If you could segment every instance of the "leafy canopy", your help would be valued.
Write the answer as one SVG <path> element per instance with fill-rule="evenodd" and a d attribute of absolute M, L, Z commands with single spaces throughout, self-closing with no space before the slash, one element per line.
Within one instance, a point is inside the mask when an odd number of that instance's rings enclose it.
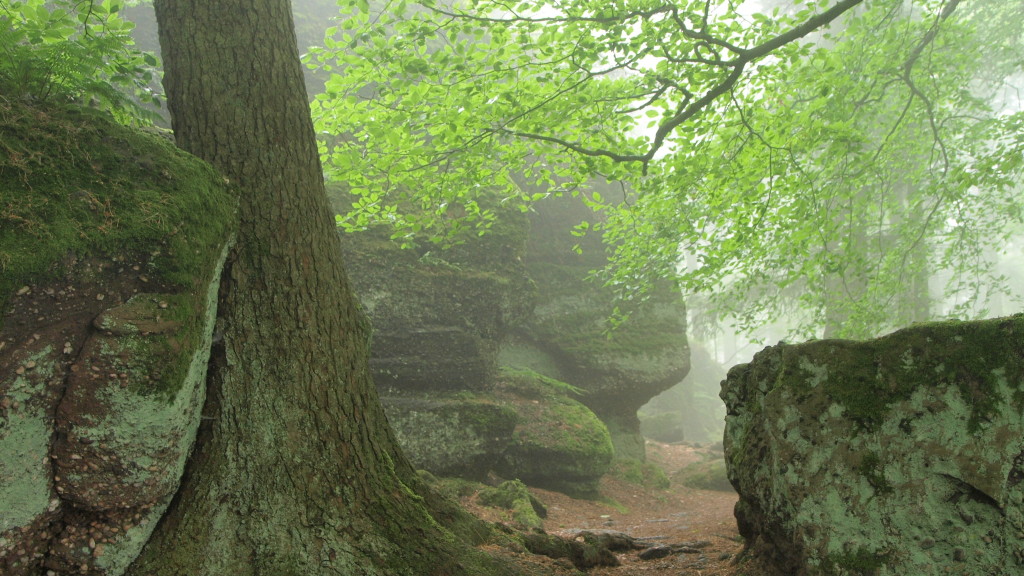
<path fill-rule="evenodd" d="M 309 64 L 331 74 L 312 107 L 328 176 L 349 183 L 358 200 L 339 224 L 353 230 L 384 221 L 406 242 L 426 231 L 442 242 L 470 229 L 484 230 L 495 217 L 483 200 L 495 197 L 521 208 L 554 192 L 581 195 L 603 216 L 587 227 L 605 234 L 613 264 L 599 275 L 624 297 L 641 297 L 656 277 L 676 276 L 689 293 L 708 293 L 715 309 L 747 329 L 793 310 L 809 331 L 832 322 L 840 335 L 862 335 L 895 320 L 877 312 L 921 276 L 950 265 L 975 276 L 984 270 L 979 254 L 998 244 L 1021 214 L 1014 191 L 1020 168 L 1020 116 L 993 108 L 993 89 L 1020 66 L 1018 32 L 1004 22 L 1021 21 L 1017 3 L 973 2 L 969 11 L 956 0 L 894 0 L 791 3 L 766 15 L 729 0 L 562 0 L 553 2 L 476 0 L 455 4 L 393 0 L 378 9 L 358 0 L 343 5 L 340 23 L 309 56 Z M 589 183 L 604 179 L 621 182 L 614 199 L 590 189 Z M 980 74 L 997 56 L 1005 66 L 995 74 Z"/>
<path fill-rule="evenodd" d="M 159 100 L 148 87 L 159 62 L 154 55 L 136 50 L 130 33 L 135 25 L 117 15 L 126 2 L 118 0 L 4 0 L 0 5 L 0 93 L 7 97 L 40 102 L 55 99 L 76 100 L 107 110 L 122 122 L 137 121 L 150 122 L 157 117 L 142 104 L 159 105 Z"/>

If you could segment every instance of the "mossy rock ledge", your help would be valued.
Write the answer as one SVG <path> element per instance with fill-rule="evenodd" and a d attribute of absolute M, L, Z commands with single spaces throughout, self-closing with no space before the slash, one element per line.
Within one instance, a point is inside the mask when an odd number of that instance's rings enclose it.
<path fill-rule="evenodd" d="M 467 478 L 477 480 L 485 480 L 511 441 L 518 417 L 515 411 L 488 392 L 479 393 L 382 395 L 381 399 L 390 423 L 405 454 L 416 468 L 438 476 Z"/>
<path fill-rule="evenodd" d="M 593 412 L 572 397 L 576 395 L 571 386 L 526 369 L 501 367 L 489 390 L 478 392 L 462 391 L 458 392 L 386 394 L 380 397 L 402 449 L 415 467 L 435 475 L 487 480 L 493 472 L 506 479 L 519 479 L 530 485 L 560 491 L 575 496 L 592 497 L 597 495 L 599 479 L 609 470 L 613 449 L 607 428 Z"/>
<path fill-rule="evenodd" d="M 739 528 L 754 552 L 785 575 L 915 575 L 952 573 L 979 576 L 1024 573 L 1024 316 L 973 322 L 949 322 L 917 325 L 868 342 L 825 340 L 796 345 L 781 344 L 761 351 L 751 363 L 732 368 L 721 392 L 728 408 L 725 442 L 728 477 L 740 496 L 736 511 Z"/>
<path fill-rule="evenodd" d="M 390 239 L 387 230 L 373 229 L 340 235 L 348 276 L 373 328 L 370 365 L 376 385 L 384 393 L 479 391 L 492 384 L 498 364 L 498 349 L 512 328 L 525 320 L 533 306 L 533 287 L 521 262 L 527 223 L 522 215 L 500 211 L 489 235 L 470 237 L 465 243 L 444 250 L 424 240 L 424 248 L 406 249 Z M 344 213 L 345 196 L 333 191 L 335 209 Z"/>
<path fill-rule="evenodd" d="M 501 370 L 494 394 L 515 411 L 517 422 L 511 440 L 498 461 L 496 471 L 505 478 L 518 478 L 530 485 L 558 491 L 577 497 L 597 497 L 599 479 L 609 471 L 614 452 L 611 437 L 606 426 L 588 407 L 570 396 L 574 395 L 570 386 L 526 369 L 505 367 Z"/>
<path fill-rule="evenodd" d="M 606 424 L 613 440 L 616 458 L 644 460 L 645 452 L 637 411 L 653 397 L 682 381 L 691 366 L 686 330 L 686 309 L 679 290 L 669 282 L 654 287 L 648 299 L 641 303 L 618 303 L 614 293 L 599 282 L 590 280 L 591 271 L 607 266 L 606 248 L 599 233 L 591 232 L 581 238 L 573 234 L 573 227 L 583 221 L 594 223 L 603 218 L 577 198 L 563 197 L 540 201 L 531 213 L 531 230 L 524 261 L 529 274 L 537 286 L 537 305 L 530 319 L 502 349 L 501 363 L 522 365 L 585 390 L 580 400 Z M 630 313 L 630 319 L 610 332 L 608 320 L 617 304 Z"/>
<path fill-rule="evenodd" d="M 0 189 L 0 262 L 4 270 L 0 288 L 0 533 L 0 573 L 9 576 L 82 573 L 94 575 L 120 575 L 142 547 L 176 490 L 199 424 L 216 310 L 217 287 L 235 222 L 235 199 L 212 168 L 175 148 L 163 138 L 119 126 L 88 110 L 30 107 L 1 102 L 0 111 Z"/>

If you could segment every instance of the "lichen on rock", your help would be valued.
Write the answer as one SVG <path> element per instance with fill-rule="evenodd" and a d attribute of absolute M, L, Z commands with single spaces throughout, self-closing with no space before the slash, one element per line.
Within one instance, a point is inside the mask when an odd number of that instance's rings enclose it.
<path fill-rule="evenodd" d="M 381 397 L 389 421 L 405 454 L 416 468 L 438 475 L 477 479 L 484 479 L 493 468 L 511 440 L 518 419 L 516 412 L 485 392 L 453 394 L 407 394 Z"/>
<path fill-rule="evenodd" d="M 173 147 L 165 139 L 117 125 L 93 110 L 0 102 L 0 143 L 9 154 L 0 154 L 0 204 L 9 208 L 0 218 L 0 303 L 4 304 L 0 320 L 0 573 L 16 576 L 53 572 L 116 575 L 135 557 L 176 489 L 199 422 L 214 321 L 219 278 L 235 219 L 235 197 L 210 166 Z"/>
<path fill-rule="evenodd" d="M 949 568 L 962 575 L 1016 574 L 1024 567 L 1024 432 L 1024 316 L 974 322 L 947 322 L 919 325 L 868 342 L 824 341 L 771 347 L 731 371 L 721 393 L 727 405 L 726 446 L 729 477 L 741 496 L 735 512 L 742 533 L 755 552 L 771 560 L 782 574 L 933 574 Z"/>

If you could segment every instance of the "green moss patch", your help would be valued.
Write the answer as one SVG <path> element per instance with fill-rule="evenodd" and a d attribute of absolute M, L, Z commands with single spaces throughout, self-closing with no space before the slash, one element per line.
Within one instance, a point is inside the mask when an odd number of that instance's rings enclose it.
<path fill-rule="evenodd" d="M 614 452 L 608 428 L 586 407 L 563 393 L 572 388 L 563 383 L 551 383 L 550 379 L 522 369 L 502 369 L 496 391 L 514 407 L 519 418 L 512 440 L 499 465 L 499 472 L 507 477 L 518 477 L 531 484 L 562 491 L 570 495 L 586 497 L 597 496 L 597 481 L 609 468 Z"/>
<path fill-rule="evenodd" d="M 518 418 L 515 411 L 500 404 L 485 394 L 475 395 L 465 393 L 453 395 L 433 395 L 429 397 L 381 397 L 384 407 L 403 452 L 417 468 L 445 476 L 462 476 L 483 479 L 511 437 Z"/>
<path fill-rule="evenodd" d="M 530 494 L 526 486 L 520 480 L 509 480 L 496 487 L 488 487 L 481 491 L 478 498 L 480 503 L 486 506 L 497 507 L 509 510 L 512 521 L 528 529 L 543 529 L 543 523 L 541 518 L 546 515 L 546 507 L 538 500 Z"/>
<path fill-rule="evenodd" d="M 661 468 L 649 462 L 644 462 L 636 459 L 618 458 L 613 461 L 609 474 L 614 477 L 638 486 L 662 490 L 668 489 L 671 483 L 668 477 Z"/>
<path fill-rule="evenodd" d="M 204 281 L 203 271 L 210 271 L 234 222 L 235 199 L 223 181 L 209 165 L 185 153 L 160 136 L 120 126 L 93 110 L 65 107 L 33 107 L 0 100 L 0 304 L 4 303 L 15 288 L 62 272 L 67 255 L 88 256 L 135 254 L 148 261 L 148 273 L 154 281 L 185 288 Z"/>
<path fill-rule="evenodd" d="M 972 432 L 992 416 L 998 405 L 1005 401 L 996 391 L 998 383 L 1005 382 L 1020 391 L 1024 382 L 1024 314 L 1011 317 L 975 322 L 941 322 L 914 326 L 869 342 L 827 340 L 783 348 L 783 368 L 778 374 L 777 382 L 794 382 L 808 390 L 821 386 L 825 393 L 844 407 L 848 416 L 866 430 L 874 430 L 883 422 L 889 406 L 908 399 L 917 388 L 953 384 L 972 408 L 968 428 Z M 1014 394 L 1013 402 L 1018 409 L 1024 409 L 1021 394 Z"/>
<path fill-rule="evenodd" d="M 674 479 L 687 487 L 706 490 L 733 492 L 734 489 L 727 476 L 726 464 L 724 459 L 713 459 L 690 464 L 675 474 Z"/>
<path fill-rule="evenodd" d="M 825 563 L 823 572 L 827 575 L 849 574 L 862 575 L 870 575 L 875 574 L 888 563 L 890 555 L 875 553 L 863 547 L 852 552 L 832 556 Z"/>

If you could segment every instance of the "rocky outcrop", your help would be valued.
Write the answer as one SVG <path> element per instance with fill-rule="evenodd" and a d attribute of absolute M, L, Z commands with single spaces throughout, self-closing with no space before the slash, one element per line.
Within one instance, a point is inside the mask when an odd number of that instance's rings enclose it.
<path fill-rule="evenodd" d="M 393 430 L 405 454 L 416 468 L 441 476 L 451 476 L 482 480 L 493 470 L 512 439 L 513 432 L 520 419 L 516 411 L 489 392 L 474 393 L 463 392 L 455 394 L 410 394 L 382 396 L 381 399 Z"/>
<path fill-rule="evenodd" d="M 612 456 L 612 447 L 607 428 L 588 408 L 573 398 L 579 393 L 568 385 L 528 370 L 502 367 L 487 390 L 478 392 L 395 394 L 381 397 L 391 424 L 406 455 L 416 467 L 440 476 L 455 476 L 483 480 L 494 472 L 505 478 L 520 479 L 530 484 L 581 496 L 596 495 L 599 479 L 608 471 Z"/>
<path fill-rule="evenodd" d="M 384 408 L 402 449 L 416 467 L 437 475 L 484 479 L 491 473 L 574 494 L 595 495 L 600 477 L 607 471 L 612 453 L 607 426 L 573 396 L 580 392 L 567 384 L 525 369 L 499 368 L 499 351 L 517 326 L 529 321 L 534 307 L 534 286 L 522 261 L 529 222 L 518 212 L 501 211 L 489 234 L 446 249 L 403 249 L 380 230 L 341 235 L 351 280 L 372 325 L 371 366 Z M 344 208 L 344 197 L 337 197 L 339 210 Z"/>
<path fill-rule="evenodd" d="M 591 493 L 608 465 L 602 453 L 596 460 L 589 444 L 583 452 L 566 451 L 568 446 L 528 440 L 529 432 L 558 424 L 565 415 L 554 413 L 563 408 L 588 421 L 586 428 L 612 435 L 617 456 L 643 459 L 644 448 L 636 412 L 649 398 L 681 380 L 688 368 L 684 307 L 676 291 L 661 289 L 608 339 L 606 322 L 614 304 L 611 292 L 585 280 L 590 270 L 605 264 L 604 249 L 598 234 L 582 239 L 588 245 L 581 256 L 571 248 L 581 240 L 571 234 L 573 224 L 594 214 L 577 200 L 565 199 L 543 204 L 529 222 L 519 211 L 499 210 L 488 234 L 442 250 L 424 240 L 422 248 L 404 249 L 380 229 L 341 235 L 350 278 L 372 325 L 371 368 L 391 424 L 413 465 L 436 474 L 482 478 L 491 468 L 508 477 L 580 493 Z M 580 393 L 546 411 L 492 388 L 508 382 L 497 372 L 500 365 L 520 367 Z M 333 194 L 336 209 L 344 213 L 349 200 L 341 191 Z M 501 410 L 515 411 L 513 421 Z"/>
<path fill-rule="evenodd" d="M 614 294 L 599 283 L 587 280 L 592 270 L 602 268 L 607 262 L 600 234 L 591 232 L 582 238 L 573 234 L 573 227 L 581 221 L 593 222 L 601 218 L 578 199 L 567 197 L 546 200 L 538 204 L 531 216 L 531 229 L 525 261 L 530 277 L 536 282 L 538 304 L 531 319 L 505 347 L 502 358 L 505 363 L 523 365 L 584 390 L 580 400 L 598 415 L 611 432 L 617 458 L 645 459 L 644 444 L 636 411 L 653 397 L 681 381 L 689 370 L 689 352 L 686 335 L 686 312 L 680 293 L 669 285 L 657 286 L 647 302 L 633 305 L 629 320 L 610 333 L 607 321 L 616 304 Z M 581 244 L 581 252 L 573 249 Z"/>
<path fill-rule="evenodd" d="M 46 574 L 120 575 L 137 554 L 176 490 L 199 423 L 215 316 L 217 289 L 233 222 L 234 200 L 211 168 L 183 154 L 158 137 L 140 134 L 82 112 L 50 109 L 7 111 L 8 117 L 32 120 L 5 125 L 5 145 L 41 160 L 41 165 L 10 165 L 0 158 L 0 195 L 8 194 L 22 219 L 0 233 L 0 260 L 8 261 L 0 297 L 4 304 L 0 327 L 0 573 L 12 576 Z"/>
<path fill-rule="evenodd" d="M 608 471 L 613 455 L 613 447 L 608 429 L 587 407 L 569 396 L 582 396 L 579 391 L 566 384 L 528 370 L 507 368 L 502 370 L 495 393 L 505 404 L 513 407 L 517 415 L 517 423 L 510 443 L 501 456 L 496 471 L 504 477 L 521 479 L 528 484 L 560 491 L 570 495 L 588 497 L 597 496 L 599 479 Z"/>
<path fill-rule="evenodd" d="M 512 327 L 527 316 L 533 305 L 533 287 L 520 260 L 527 224 L 522 216 L 503 212 L 489 235 L 468 239 L 465 244 L 446 249 L 405 249 L 390 240 L 386 232 L 375 230 L 341 235 L 348 273 L 354 289 L 373 326 L 371 365 L 375 382 L 384 394 L 486 389 L 494 379 L 500 344 Z"/>
<path fill-rule="evenodd" d="M 735 510 L 740 530 L 754 551 L 786 575 L 935 574 L 946 572 L 971 575 L 1016 574 L 1024 569 L 1024 318 L 1019 316 L 971 323 L 948 322 L 915 326 L 868 342 L 827 340 L 798 345 L 781 344 L 761 351 L 750 364 L 732 368 L 721 392 L 728 408 L 725 438 L 729 478 L 741 497 Z"/>

